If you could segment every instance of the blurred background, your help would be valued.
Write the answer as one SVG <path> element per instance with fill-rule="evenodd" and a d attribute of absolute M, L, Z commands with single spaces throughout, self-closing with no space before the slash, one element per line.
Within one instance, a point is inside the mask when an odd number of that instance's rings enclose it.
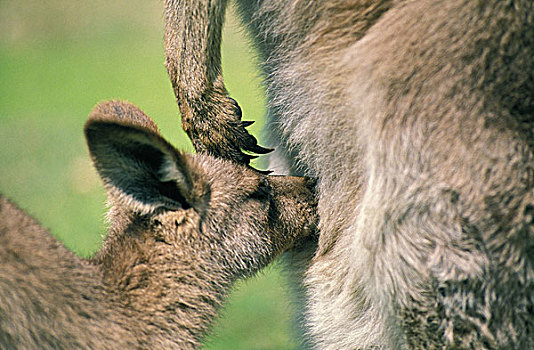
<path fill-rule="evenodd" d="M 179 148 L 190 151 L 192 147 L 180 127 L 178 111 L 164 65 L 163 30 L 163 5 L 161 0 L 99 0 L 83 1 L 61 0 L 0 0 L 0 192 L 12 199 L 34 216 L 66 245 L 82 256 L 89 256 L 100 246 L 104 231 L 105 196 L 100 181 L 90 163 L 82 133 L 83 124 L 95 103 L 108 99 L 123 99 L 135 103 L 158 123 L 163 135 Z M 206 344 L 206 349 L 295 349 L 290 323 L 290 307 L 280 266 L 275 263 L 258 276 L 235 287 L 230 299 Z M 258 121 L 249 129 L 257 136 L 263 124 L 264 101 L 257 72 L 254 67 L 254 56 L 231 10 L 225 26 L 223 52 L 224 77 L 230 93 L 242 106 L 244 119 Z"/>

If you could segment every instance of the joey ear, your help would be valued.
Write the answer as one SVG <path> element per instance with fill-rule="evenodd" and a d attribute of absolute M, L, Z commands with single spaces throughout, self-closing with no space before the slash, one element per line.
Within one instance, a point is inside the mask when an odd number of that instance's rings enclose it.
<path fill-rule="evenodd" d="M 195 181 L 199 181 L 199 177 L 192 174 L 190 167 L 184 156 L 155 132 L 142 126 L 104 118 L 91 117 L 85 126 L 85 134 L 90 153 L 96 168 L 111 194 L 114 198 L 119 200 L 121 204 L 145 214 L 161 207 L 172 209 L 192 207 L 195 201 L 193 191 Z"/>

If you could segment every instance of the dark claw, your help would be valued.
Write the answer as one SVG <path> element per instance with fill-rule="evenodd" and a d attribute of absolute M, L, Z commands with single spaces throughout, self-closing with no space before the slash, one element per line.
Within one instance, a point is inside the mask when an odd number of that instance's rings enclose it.
<path fill-rule="evenodd" d="M 248 127 L 254 123 L 256 121 L 242 121 L 242 126 L 246 128 L 247 127 Z"/>
<path fill-rule="evenodd" d="M 253 145 L 251 146 L 246 148 L 247 151 L 249 151 L 260 154 L 267 154 L 275 150 L 271 148 L 265 148 L 258 145 Z"/>
<path fill-rule="evenodd" d="M 258 157 L 259 156 L 255 155 L 244 154 L 244 157 L 250 161 L 250 160 L 258 158 Z"/>
<path fill-rule="evenodd" d="M 259 170 L 255 169 L 255 170 L 264 175 L 268 175 L 272 173 L 274 171 L 268 170 Z"/>

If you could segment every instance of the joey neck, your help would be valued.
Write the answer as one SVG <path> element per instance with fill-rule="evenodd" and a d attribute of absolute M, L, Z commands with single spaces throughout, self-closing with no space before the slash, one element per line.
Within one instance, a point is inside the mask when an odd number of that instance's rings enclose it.
<path fill-rule="evenodd" d="M 134 220 L 130 224 L 131 229 L 121 233 L 114 231 L 117 227 L 112 228 L 99 255 L 95 258 L 102 271 L 104 285 L 110 291 L 111 299 L 122 309 L 129 319 L 135 320 L 143 331 L 143 337 L 152 338 L 145 340 L 150 343 L 165 341 L 180 343 L 180 348 L 191 348 L 188 344 L 198 344 L 216 316 L 219 308 L 226 296 L 233 279 L 231 275 L 218 265 L 211 253 L 199 251 L 201 247 L 183 243 L 189 233 L 180 232 L 183 236 L 178 243 L 158 239 L 153 230 L 148 233 L 147 226 Z"/>

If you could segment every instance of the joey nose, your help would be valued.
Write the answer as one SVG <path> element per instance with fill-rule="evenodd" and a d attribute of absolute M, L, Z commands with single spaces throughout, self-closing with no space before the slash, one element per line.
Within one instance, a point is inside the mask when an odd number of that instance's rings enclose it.
<path fill-rule="evenodd" d="M 279 208 L 281 208 L 281 217 L 287 228 L 295 234 L 302 237 L 316 234 L 318 219 L 316 207 L 317 207 L 317 201 L 315 193 L 315 180 L 305 177 L 283 176 L 269 176 L 274 193 L 274 198 Z"/>

